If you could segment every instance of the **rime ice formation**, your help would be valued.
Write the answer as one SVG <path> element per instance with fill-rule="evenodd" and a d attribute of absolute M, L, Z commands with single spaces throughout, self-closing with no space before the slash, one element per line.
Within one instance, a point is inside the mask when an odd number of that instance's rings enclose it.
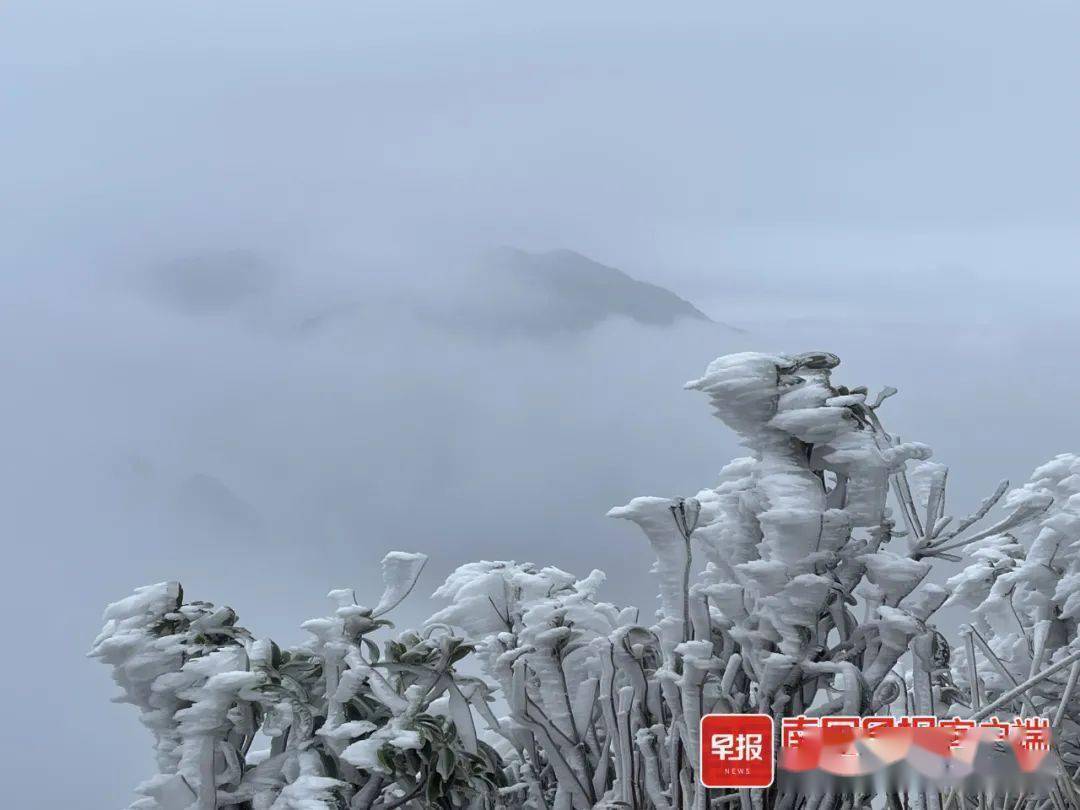
<path fill-rule="evenodd" d="M 1080 667 L 1080 457 L 1059 455 L 1014 491 L 1005 484 L 962 520 L 946 514 L 947 471 L 922 444 L 901 441 L 884 428 L 878 412 L 894 388 L 874 395 L 832 381 L 839 359 L 827 352 L 792 355 L 745 353 L 718 358 L 687 388 L 707 395 L 717 416 L 740 437 L 749 454 L 724 466 L 716 485 L 687 498 L 639 497 L 609 514 L 638 524 L 653 549 L 659 591 L 655 614 L 602 601 L 603 572 L 581 578 L 556 568 L 504 561 L 467 562 L 452 573 L 433 596 L 447 603 L 424 626 L 377 645 L 383 614 L 409 595 L 424 565 L 423 555 L 392 553 L 384 560 L 385 593 L 374 609 L 359 606 L 350 590 L 331 591 L 336 613 L 304 624 L 313 638 L 303 649 L 283 651 L 237 627 L 231 610 L 183 601 L 177 585 L 154 585 L 109 608 L 93 653 L 112 666 L 117 682 L 155 736 L 159 773 L 139 788 L 139 808 L 507 808 L 578 810 L 593 808 L 707 809 L 737 799 L 744 810 L 799 807 L 800 798 L 774 789 L 729 796 L 700 787 L 697 770 L 699 718 L 707 712 L 762 712 L 774 715 L 908 712 L 1006 717 L 1026 710 L 1049 714 L 1062 732 L 1054 754 L 1076 771 Z M 975 617 L 956 656 L 932 619 L 946 600 L 971 606 Z M 968 563 L 944 588 L 930 580 L 936 559 Z M 1055 789 L 1058 807 L 1077 790 L 1065 776 Z M 258 730 L 272 741 L 269 752 L 249 750 Z M 917 806 L 937 810 L 940 797 L 926 793 Z M 839 797 L 816 803 L 817 810 L 840 810 Z M 478 677 L 455 666 L 470 657 Z"/>
<path fill-rule="evenodd" d="M 986 535 L 967 546 L 972 563 L 947 583 L 953 595 L 949 598 L 974 610 L 966 647 L 961 651 L 958 681 L 969 690 L 977 680 L 978 691 L 990 694 L 1008 691 L 1054 665 L 1070 662 L 1028 690 L 1024 699 L 1039 713 L 1053 715 L 1063 755 L 1074 767 L 1080 760 L 1080 694 L 1075 690 L 1080 673 L 1080 661 L 1069 662 L 1079 656 L 1078 628 L 1080 613 L 1080 455 L 1062 454 L 1035 470 L 1027 483 L 1005 494 L 1004 503 L 1015 514 L 1038 516 L 1013 524 L 1008 531 Z M 978 665 L 978 676 L 971 678 L 970 658 Z"/>
<path fill-rule="evenodd" d="M 155 739 L 158 773 L 136 789 L 143 796 L 131 806 L 143 810 L 212 810 L 229 807 L 271 810 L 421 806 L 444 797 L 466 808 L 506 786 L 498 754 L 464 727 L 472 720 L 463 695 L 481 701 L 487 693 L 471 679 L 459 675 L 454 667 L 471 649 L 447 634 L 405 634 L 380 646 L 369 636 L 389 623 L 378 617 L 410 592 L 427 558 L 422 555 L 393 552 L 382 561 L 386 589 L 375 610 L 357 605 L 350 590 L 334 590 L 328 595 L 338 606 L 333 615 L 303 624 L 313 638 L 303 647 L 285 651 L 237 626 L 234 612 L 200 602 L 185 603 L 176 582 L 145 587 L 105 610 L 106 623 L 90 653 L 111 666 L 123 700 L 136 706 Z M 452 712 L 446 718 L 432 707 L 449 692 Z M 253 750 L 256 738 L 268 738 L 270 750 Z"/>

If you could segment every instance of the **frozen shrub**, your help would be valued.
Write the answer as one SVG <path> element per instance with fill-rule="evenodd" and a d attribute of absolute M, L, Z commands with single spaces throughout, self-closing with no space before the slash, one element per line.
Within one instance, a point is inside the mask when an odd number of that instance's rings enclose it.
<path fill-rule="evenodd" d="M 722 468 L 717 485 L 685 498 L 641 497 L 609 513 L 639 525 L 654 552 L 659 595 L 655 616 L 602 601 L 602 572 L 580 577 L 556 568 L 511 562 L 472 562 L 457 568 L 433 596 L 448 603 L 424 627 L 378 646 L 372 638 L 385 612 L 409 592 L 423 562 L 415 554 L 388 557 L 388 592 L 375 610 L 358 607 L 349 592 L 331 592 L 340 605 L 334 616 L 305 624 L 315 640 L 302 650 L 284 652 L 236 627 L 230 610 L 182 603 L 176 586 L 155 586 L 111 607 L 94 652 L 114 667 L 117 680 L 156 737 L 160 774 L 142 786 L 139 807 L 497 807 L 560 810 L 627 807 L 664 809 L 724 806 L 797 808 L 801 798 L 775 788 L 730 794 L 703 789 L 698 778 L 698 720 L 708 712 L 760 712 L 774 716 L 903 713 L 976 716 L 1038 710 L 1070 733 L 1056 751 L 1073 769 L 1080 764 L 1076 741 L 1080 561 L 1080 459 L 1063 455 L 1037 471 L 1029 484 L 1010 492 L 1006 482 L 967 517 L 955 520 L 946 509 L 947 472 L 922 444 L 901 441 L 886 430 L 878 413 L 894 388 L 876 394 L 834 383 L 835 355 L 745 353 L 718 358 L 688 388 L 707 395 L 717 415 L 750 451 Z M 972 606 L 975 618 L 957 655 L 932 620 L 946 599 Z M 969 563 L 945 588 L 930 580 L 938 559 Z M 270 751 L 255 755 L 248 749 L 257 731 L 271 739 Z M 484 677 L 465 677 L 454 666 L 469 655 Z M 1076 787 L 1064 779 L 1053 802 L 1071 801 Z M 938 794 L 910 799 L 928 810 L 941 806 Z M 845 799 L 847 806 L 868 806 L 869 796 Z M 995 522 L 987 518 L 999 502 L 1007 513 Z M 817 807 L 840 808 L 838 797 Z"/>
<path fill-rule="evenodd" d="M 1005 494 L 1004 502 L 1015 510 L 1038 515 L 1006 532 L 988 535 L 968 545 L 971 564 L 948 581 L 954 601 L 972 609 L 973 621 L 965 631 L 967 646 L 961 654 L 958 681 L 972 694 L 976 708 L 1025 683 L 1032 683 L 1020 696 L 1027 709 L 1054 720 L 1060 754 L 1073 772 L 1080 766 L 1080 696 L 1076 689 L 1080 668 L 1077 639 L 1080 606 L 1080 457 L 1064 453 L 1034 471 L 1028 483 Z"/>
<path fill-rule="evenodd" d="M 395 551 L 383 561 L 387 590 L 375 609 L 359 606 L 349 591 L 330 592 L 339 605 L 332 616 L 304 623 L 314 639 L 303 647 L 286 650 L 237 626 L 234 611 L 200 602 L 185 603 L 178 583 L 148 586 L 106 609 L 106 625 L 90 652 L 112 667 L 123 700 L 139 707 L 141 719 L 154 735 L 159 773 L 137 788 L 142 797 L 132 807 L 174 810 L 234 807 L 255 810 L 304 810 L 409 806 L 456 808 L 491 806 L 503 779 L 499 755 L 476 737 L 469 711 L 454 711 L 451 719 L 431 708 L 447 692 L 454 708 L 475 688 L 457 674 L 455 666 L 472 648 L 445 632 L 407 633 L 381 647 L 369 636 L 389 622 L 380 617 L 403 599 L 414 584 L 427 558 Z M 255 750 L 257 740 L 269 747 Z"/>

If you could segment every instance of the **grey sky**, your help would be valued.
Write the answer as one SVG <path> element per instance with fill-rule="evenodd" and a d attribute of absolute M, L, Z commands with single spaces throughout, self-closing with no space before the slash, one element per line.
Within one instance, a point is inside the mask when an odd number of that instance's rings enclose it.
<path fill-rule="evenodd" d="M 1076 301 L 1080 203 L 1079 7 L 1066 3 L 692 3 L 489 4 L 321 2 L 22 2 L 0 5 L 0 340 L 4 361 L 4 604 L 10 627 L 4 685 L 10 728 L 0 751 L 14 775 L 12 807 L 122 806 L 151 767 L 148 740 L 129 709 L 108 704 L 108 673 L 83 659 L 104 604 L 144 582 L 180 577 L 192 597 L 230 602 L 254 631 L 294 642 L 300 621 L 323 612 L 329 587 L 375 588 L 375 561 L 390 547 L 430 552 L 426 593 L 456 564 L 478 557 L 532 558 L 580 571 L 607 568 L 611 599 L 651 605 L 644 539 L 602 514 L 637 494 L 692 494 L 739 450 L 699 398 L 679 389 L 715 355 L 742 348 L 837 351 L 842 382 L 902 388 L 885 412 L 890 426 L 933 445 L 952 469 L 960 511 L 1008 475 L 1018 482 L 1053 452 L 1078 449 Z M 691 322 L 660 330 L 616 319 L 584 333 L 525 338 L 451 334 L 417 314 L 416 300 L 457 302 L 472 255 L 497 245 L 574 250 L 671 290 L 746 335 Z M 154 292 L 145 274 L 196 257 L 231 255 L 251 271 L 232 286 Z M 256 522 L 188 522 L 175 504 L 199 476 L 211 476 L 259 516 Z M 347 316 L 309 335 L 294 334 L 298 320 L 345 305 Z M 493 291 L 468 288 L 474 305 L 500 306 Z M 417 622 L 430 607 L 417 598 L 399 616 Z M 54 787 L 60 766 L 73 776 L 62 791 Z"/>

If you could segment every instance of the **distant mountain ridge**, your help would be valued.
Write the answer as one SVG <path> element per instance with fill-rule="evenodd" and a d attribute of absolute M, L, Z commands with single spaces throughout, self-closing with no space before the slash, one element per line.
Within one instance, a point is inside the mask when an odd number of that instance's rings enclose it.
<path fill-rule="evenodd" d="M 153 299 L 187 315 L 240 315 L 262 324 L 291 324 L 298 334 L 314 333 L 338 324 L 392 322 L 393 312 L 410 312 L 421 321 L 467 335 L 536 337 L 585 332 L 612 318 L 624 318 L 646 326 L 664 328 L 685 320 L 737 331 L 716 322 L 690 302 L 661 286 L 633 278 L 624 272 L 567 249 L 535 253 L 504 246 L 463 264 L 452 261 L 436 273 L 420 266 L 406 269 L 397 288 L 359 286 L 343 289 L 331 304 L 324 290 L 304 301 L 305 290 L 319 290 L 296 272 L 285 278 L 276 266 L 250 252 L 234 251 L 200 254 L 147 268 L 137 279 L 137 287 Z"/>
<path fill-rule="evenodd" d="M 541 305 L 539 313 L 560 323 L 565 327 L 579 329 L 594 325 L 609 316 L 623 316 L 647 325 L 669 326 L 682 318 L 712 322 L 708 316 L 689 302 L 664 287 L 634 279 L 619 269 L 602 264 L 574 251 L 563 249 L 540 253 L 533 253 L 511 248 L 502 248 L 488 254 L 481 265 L 486 274 L 503 274 L 514 279 L 535 295 L 532 305 Z"/>

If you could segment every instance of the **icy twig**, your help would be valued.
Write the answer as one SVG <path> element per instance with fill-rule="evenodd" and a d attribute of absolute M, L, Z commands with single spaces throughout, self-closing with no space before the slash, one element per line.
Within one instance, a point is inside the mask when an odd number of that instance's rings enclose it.
<path fill-rule="evenodd" d="M 972 715 L 969 719 L 980 721 L 991 715 L 995 711 L 1006 705 L 1019 696 L 1024 695 L 1034 686 L 1060 670 L 1080 660 L 1080 650 L 1063 658 L 1056 663 L 1049 666 L 1041 672 L 1006 692 L 998 698 Z"/>
<path fill-rule="evenodd" d="M 1023 504 L 1002 520 L 986 529 L 968 537 L 953 543 L 945 543 L 956 534 L 945 537 L 940 542 L 928 546 L 926 552 L 928 556 L 957 549 L 994 535 L 1001 534 L 1033 519 L 1046 512 L 1052 504 L 1052 500 L 1041 504 Z"/>
<path fill-rule="evenodd" d="M 1080 661 L 1074 661 L 1069 672 L 1068 679 L 1052 721 L 1051 726 L 1052 730 L 1057 730 L 1062 724 L 1066 711 L 1068 703 L 1080 679 Z"/>

